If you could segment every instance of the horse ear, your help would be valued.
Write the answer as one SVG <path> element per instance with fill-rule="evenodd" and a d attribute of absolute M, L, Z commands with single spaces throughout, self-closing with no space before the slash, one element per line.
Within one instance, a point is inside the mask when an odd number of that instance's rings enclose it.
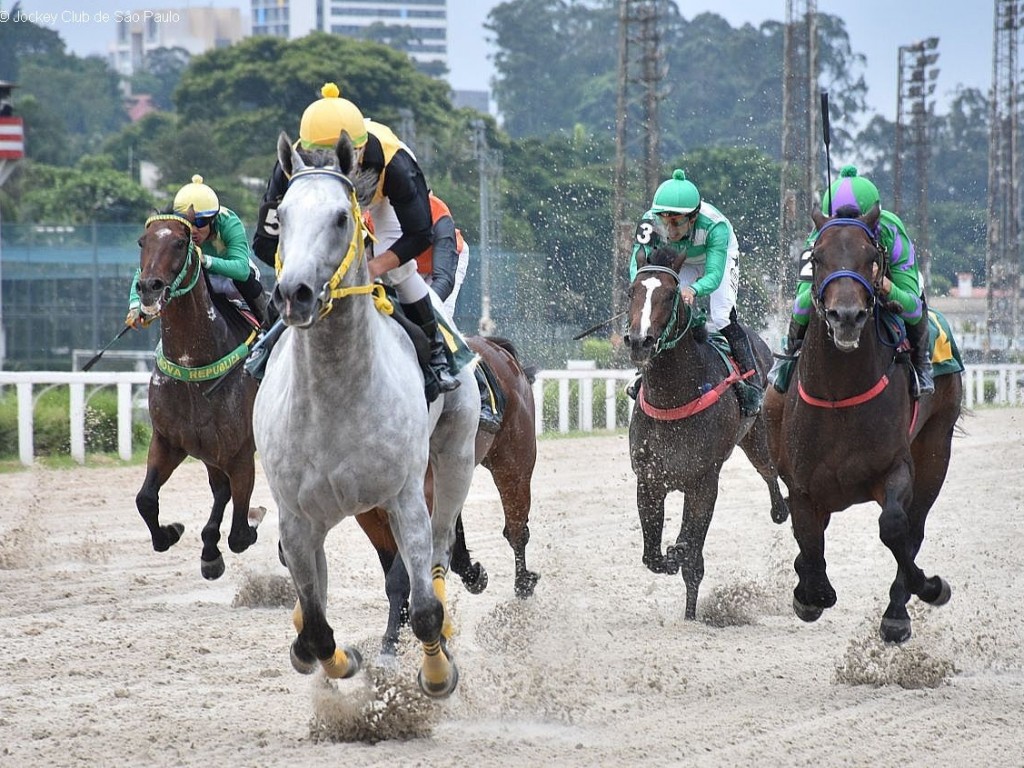
<path fill-rule="evenodd" d="M 877 226 L 881 210 L 880 203 L 876 202 L 872 208 L 867 213 L 860 217 L 860 218 L 870 229 L 875 230 Z"/>
<path fill-rule="evenodd" d="M 816 230 L 820 230 L 824 223 L 828 221 L 829 217 L 817 210 L 812 210 L 811 215 Z"/>
<path fill-rule="evenodd" d="M 279 135 L 277 146 L 278 161 L 285 174 L 289 177 L 293 175 L 297 170 L 301 170 L 304 166 L 303 161 L 293 146 L 291 140 L 283 130 Z"/>
<path fill-rule="evenodd" d="M 337 144 L 335 150 L 341 172 L 349 176 L 354 166 L 355 156 L 355 151 L 347 131 L 343 131 L 340 136 Z"/>

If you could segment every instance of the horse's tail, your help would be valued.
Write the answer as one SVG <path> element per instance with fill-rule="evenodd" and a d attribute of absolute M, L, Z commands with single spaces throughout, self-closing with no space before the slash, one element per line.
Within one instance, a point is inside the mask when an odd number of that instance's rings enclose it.
<path fill-rule="evenodd" d="M 528 382 L 532 385 L 535 381 L 539 368 L 534 365 L 523 365 L 517 349 L 514 343 L 509 339 L 505 337 L 495 336 L 486 336 L 485 338 L 490 342 L 503 349 L 511 355 L 521 367 Z"/>

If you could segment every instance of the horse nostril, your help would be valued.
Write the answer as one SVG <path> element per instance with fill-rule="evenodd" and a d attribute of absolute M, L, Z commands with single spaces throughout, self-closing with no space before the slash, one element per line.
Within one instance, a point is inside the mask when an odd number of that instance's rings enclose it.
<path fill-rule="evenodd" d="M 645 335 L 642 341 L 642 346 L 646 348 L 654 345 L 655 341 L 652 335 Z"/>

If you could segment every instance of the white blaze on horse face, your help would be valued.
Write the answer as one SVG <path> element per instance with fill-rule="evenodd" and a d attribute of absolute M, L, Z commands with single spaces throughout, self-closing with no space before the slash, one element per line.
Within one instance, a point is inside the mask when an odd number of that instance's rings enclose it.
<path fill-rule="evenodd" d="M 661 281 L 656 277 L 650 277 L 640 282 L 646 291 L 645 298 L 640 320 L 640 338 L 646 337 L 649 334 L 651 326 L 653 296 L 655 291 L 661 286 Z"/>

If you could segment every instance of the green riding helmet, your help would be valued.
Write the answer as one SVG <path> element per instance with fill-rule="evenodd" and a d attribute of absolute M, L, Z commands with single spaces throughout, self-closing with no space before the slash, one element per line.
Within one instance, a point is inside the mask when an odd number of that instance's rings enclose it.
<path fill-rule="evenodd" d="M 859 210 L 861 215 L 868 213 L 876 204 L 880 205 L 880 196 L 877 188 L 868 178 L 857 176 L 857 168 L 852 165 L 845 165 L 840 171 L 839 177 L 824 194 L 821 205 L 822 214 L 832 216 L 843 207 L 854 206 Z"/>
<path fill-rule="evenodd" d="M 672 178 L 665 181 L 660 185 L 655 193 L 651 210 L 655 213 L 676 213 L 689 214 L 699 209 L 701 204 L 701 197 L 698 189 L 691 181 L 687 180 L 684 171 L 677 168 L 672 174 Z"/>

